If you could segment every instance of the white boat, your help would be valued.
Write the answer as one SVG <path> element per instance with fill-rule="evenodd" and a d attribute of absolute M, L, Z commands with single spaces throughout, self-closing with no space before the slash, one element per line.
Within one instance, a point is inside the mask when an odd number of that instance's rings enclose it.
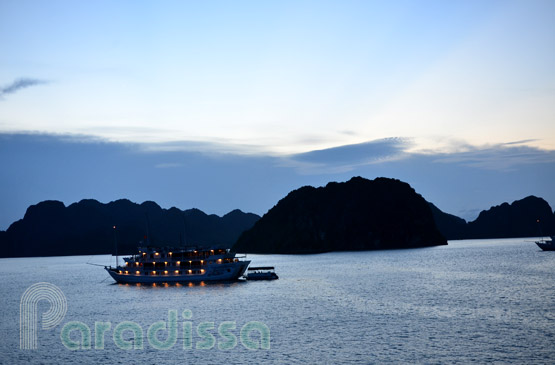
<path fill-rule="evenodd" d="M 539 241 L 535 241 L 535 242 L 542 250 L 547 251 L 555 251 L 555 236 L 551 236 L 550 239 L 540 239 Z"/>
<path fill-rule="evenodd" d="M 275 272 L 275 271 L 274 267 L 252 267 L 248 268 L 248 273 L 246 277 L 247 280 L 274 280 L 279 278 Z"/>
<path fill-rule="evenodd" d="M 250 262 L 246 260 L 239 260 L 247 257 L 245 256 L 239 257 L 228 249 L 189 249 L 167 248 L 139 248 L 139 253 L 124 259 L 125 264 L 121 266 L 116 262 L 116 267 L 105 266 L 106 270 L 117 283 L 164 283 L 187 282 L 228 281 L 234 281 L 244 274 Z"/>

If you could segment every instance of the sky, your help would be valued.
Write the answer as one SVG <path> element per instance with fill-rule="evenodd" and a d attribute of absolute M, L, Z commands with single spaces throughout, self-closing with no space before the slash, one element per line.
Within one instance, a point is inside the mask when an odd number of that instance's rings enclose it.
<path fill-rule="evenodd" d="M 353 176 L 398 178 L 411 184 L 420 194 L 443 210 L 472 221 L 481 209 L 533 195 L 542 197 L 555 207 L 555 15 L 554 0 L 406 1 L 17 1 L 1 0 L 0 11 L 0 230 L 23 216 L 28 205 L 52 198 L 68 204 L 87 198 L 108 202 L 122 197 L 135 201 L 154 200 L 163 207 L 194 208 L 221 215 L 235 208 L 263 214 L 291 190 L 304 185 L 322 186 L 331 181 L 344 181 Z"/>

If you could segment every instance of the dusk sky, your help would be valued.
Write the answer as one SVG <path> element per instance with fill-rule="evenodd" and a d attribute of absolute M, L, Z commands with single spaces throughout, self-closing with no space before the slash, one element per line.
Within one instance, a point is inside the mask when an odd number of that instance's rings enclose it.
<path fill-rule="evenodd" d="M 353 176 L 401 178 L 441 209 L 472 221 L 480 210 L 535 194 L 555 205 L 555 0 L 443 1 L 15 1 L 0 0 L 0 231 L 22 218 L 28 205 L 52 198 L 69 204 L 89 197 L 106 203 L 123 197 L 139 203 L 151 199 L 163 207 L 194 208 L 221 215 L 235 209 L 263 214 L 292 189 L 305 185 L 321 186 L 330 181 L 344 181 Z"/>

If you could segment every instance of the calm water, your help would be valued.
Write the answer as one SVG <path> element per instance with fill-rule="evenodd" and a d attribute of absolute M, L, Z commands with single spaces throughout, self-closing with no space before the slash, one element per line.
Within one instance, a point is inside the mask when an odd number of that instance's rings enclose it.
<path fill-rule="evenodd" d="M 532 243 L 522 239 L 508 240 L 454 241 L 447 246 L 421 249 L 291 256 L 287 255 L 249 255 L 253 265 L 274 265 L 280 277 L 278 281 L 186 286 L 130 286 L 113 284 L 103 269 L 86 263 L 110 264 L 110 256 L 0 259 L 1 284 L 0 291 L 1 330 L 0 362 L 60 363 L 67 362 L 152 363 L 366 363 L 458 363 L 499 361 L 505 363 L 555 363 L 555 252 L 542 252 Z M 21 296 L 28 287 L 38 282 L 49 282 L 59 287 L 67 298 L 68 310 L 61 323 L 51 330 L 38 329 L 38 350 L 19 350 L 19 321 Z M 142 350 L 121 350 L 112 339 L 113 328 L 122 321 L 135 321 L 146 332 L 151 324 L 168 318 L 168 310 L 177 310 L 180 315 L 177 344 L 168 350 L 155 350 L 146 339 Z M 222 340 L 216 329 L 223 321 L 234 321 L 237 329 L 231 332 L 238 338 L 241 327 L 249 321 L 262 321 L 270 330 L 270 350 L 248 350 L 239 340 L 237 346 L 229 350 L 218 350 L 217 343 Z M 202 338 L 193 330 L 193 349 L 183 349 L 182 310 L 191 310 L 194 329 L 202 322 L 214 322 L 216 346 L 208 351 L 194 348 Z M 62 327 L 70 321 L 81 321 L 92 329 L 92 349 L 71 351 L 64 346 L 60 338 Z M 105 336 L 105 349 L 94 349 L 94 321 L 112 322 Z M 39 316 L 50 307 L 43 300 L 38 307 Z M 164 339 L 165 331 L 158 338 Z"/>

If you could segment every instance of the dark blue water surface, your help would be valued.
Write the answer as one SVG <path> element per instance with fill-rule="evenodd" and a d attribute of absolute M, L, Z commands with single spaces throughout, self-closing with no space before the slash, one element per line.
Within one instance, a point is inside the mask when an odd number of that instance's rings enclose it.
<path fill-rule="evenodd" d="M 311 255 L 248 255 L 254 266 L 274 265 L 280 278 L 276 281 L 244 282 L 221 284 L 166 286 L 115 285 L 103 269 L 86 263 L 111 264 L 111 256 L 89 256 L 1 259 L 0 314 L 0 362 L 63 363 L 108 363 L 131 364 L 176 363 L 447 363 L 491 362 L 514 363 L 555 363 L 555 252 L 542 252 L 532 241 L 521 239 L 504 240 L 451 241 L 448 246 L 419 249 L 364 252 L 348 252 Z M 67 301 L 67 312 L 59 324 L 51 329 L 41 329 L 42 315 L 51 307 L 46 300 L 37 304 L 37 350 L 20 349 L 20 327 L 21 297 L 27 288 L 38 282 L 48 282 L 60 288 Z M 148 327 L 159 321 L 168 321 L 168 313 L 173 310 L 178 312 L 177 343 L 164 351 L 154 348 L 147 338 Z M 127 350 L 118 347 L 113 337 L 114 327 L 125 321 L 135 322 L 144 332 L 143 349 Z M 60 336 L 64 327 L 73 321 L 79 321 L 91 330 L 92 340 L 91 349 L 71 350 L 65 347 Z M 270 349 L 250 349 L 241 342 L 240 329 L 249 322 L 260 322 L 270 330 Z M 95 322 L 109 322 L 111 327 L 105 333 L 104 349 L 95 348 Z M 207 323 L 215 345 L 210 349 L 199 349 L 207 341 L 196 331 Z M 184 348 L 183 321 L 192 324 L 192 348 Z M 236 327 L 222 337 L 217 330 L 225 321 Z M 258 332 L 250 332 L 251 343 L 260 345 Z M 79 332 L 72 331 L 70 339 L 80 342 Z M 218 345 L 233 344 L 233 337 L 238 343 L 223 351 Z M 168 331 L 159 331 L 158 339 L 165 340 Z M 181 315 L 185 309 L 192 316 L 187 320 Z M 123 336 L 126 340 L 132 337 L 128 330 Z"/>

